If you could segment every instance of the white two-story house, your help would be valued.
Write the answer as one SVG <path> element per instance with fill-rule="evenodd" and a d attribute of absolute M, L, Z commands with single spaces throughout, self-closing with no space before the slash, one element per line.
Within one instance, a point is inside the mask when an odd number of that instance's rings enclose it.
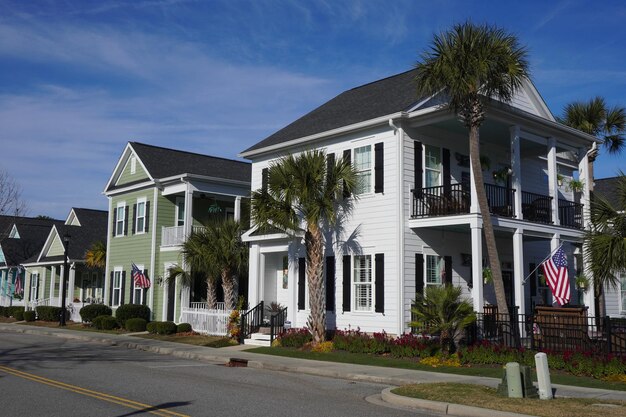
<path fill-rule="evenodd" d="M 327 242 L 325 267 L 328 328 L 359 328 L 366 332 L 382 331 L 399 335 L 409 329 L 411 302 L 426 286 L 450 283 L 461 287 L 478 312 L 495 300 L 492 284 L 484 282 L 485 250 L 482 233 L 482 223 L 470 169 L 468 132 L 453 113 L 441 106 L 446 97 L 419 98 L 415 94 L 414 71 L 409 71 L 346 91 L 246 150 L 240 155 L 252 161 L 252 190 L 261 188 L 264 169 L 284 155 L 319 148 L 335 158 L 349 158 L 360 177 L 353 214 L 343 224 L 343 237 L 337 242 Z M 570 278 L 582 269 L 582 237 L 589 197 L 588 186 L 575 194 L 569 184 L 572 179 L 588 183 L 587 154 L 596 139 L 558 123 L 531 82 L 526 82 L 509 105 L 493 100 L 486 106 L 486 120 L 479 131 L 486 190 L 495 228 L 509 305 L 518 307 L 520 313 L 530 312 L 536 304 L 552 304 L 551 294 L 537 273 L 529 274 L 548 254 L 562 243 L 569 259 Z M 308 308 L 302 238 L 277 231 L 263 235 L 253 228 L 244 237 L 250 244 L 249 299 L 251 307 L 260 302 L 277 302 L 288 308 L 287 315 L 292 327 L 305 327 Z M 572 283 L 573 302 L 578 299 Z M 585 305 L 593 306 L 590 298 Z"/>

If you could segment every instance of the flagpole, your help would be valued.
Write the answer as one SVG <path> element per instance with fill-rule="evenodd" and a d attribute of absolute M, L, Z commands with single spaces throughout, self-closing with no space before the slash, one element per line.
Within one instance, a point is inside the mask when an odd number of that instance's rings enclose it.
<path fill-rule="evenodd" d="M 525 284 L 529 277 L 548 259 L 556 252 L 561 248 L 563 244 L 561 244 L 547 256 L 526 276 L 522 282 L 522 284 Z"/>

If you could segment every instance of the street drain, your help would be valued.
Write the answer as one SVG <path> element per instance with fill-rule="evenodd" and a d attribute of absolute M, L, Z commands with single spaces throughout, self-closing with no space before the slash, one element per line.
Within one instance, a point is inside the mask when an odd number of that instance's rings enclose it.
<path fill-rule="evenodd" d="M 248 363 L 248 360 L 239 358 L 230 358 L 229 362 L 227 364 L 228 367 L 247 367 Z"/>

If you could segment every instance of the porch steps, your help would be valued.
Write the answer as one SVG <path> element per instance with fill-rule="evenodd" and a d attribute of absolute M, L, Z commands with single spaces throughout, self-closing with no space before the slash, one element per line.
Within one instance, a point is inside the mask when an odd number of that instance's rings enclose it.
<path fill-rule="evenodd" d="M 260 346 L 267 346 L 267 347 L 271 346 L 270 338 L 270 334 L 258 333 L 253 333 L 249 339 L 245 339 L 244 342 L 245 345 Z"/>

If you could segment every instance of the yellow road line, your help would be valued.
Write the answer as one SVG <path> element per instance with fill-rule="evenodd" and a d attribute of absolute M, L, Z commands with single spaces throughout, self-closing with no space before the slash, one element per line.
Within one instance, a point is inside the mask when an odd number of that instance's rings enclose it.
<path fill-rule="evenodd" d="M 50 379 L 4 366 L 0 366 L 0 370 L 12 375 L 36 382 L 73 392 L 101 400 L 113 403 L 137 410 L 144 410 L 149 413 L 164 417 L 189 417 L 188 415 L 174 412 L 154 406 L 96 391 L 91 390 L 59 381 Z"/>

